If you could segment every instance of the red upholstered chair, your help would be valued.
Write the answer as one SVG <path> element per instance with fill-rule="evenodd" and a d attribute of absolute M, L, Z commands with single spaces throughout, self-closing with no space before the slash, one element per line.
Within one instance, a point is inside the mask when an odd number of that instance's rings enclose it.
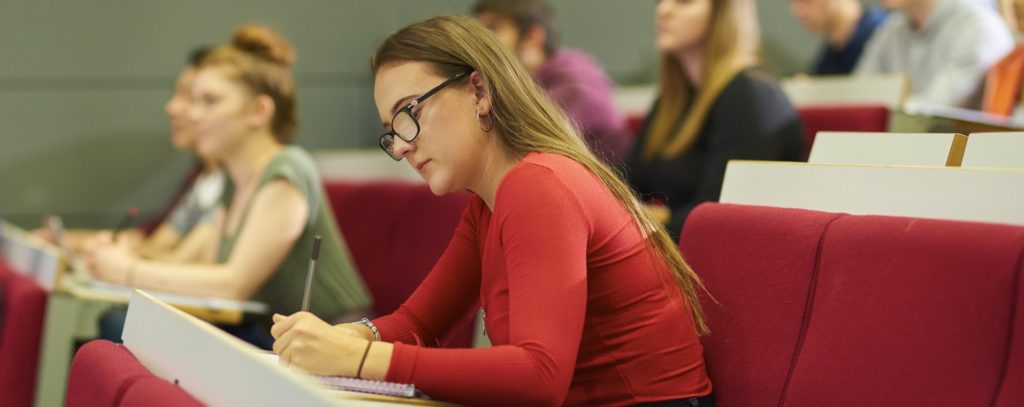
<path fill-rule="evenodd" d="M 680 239 L 680 247 L 685 259 L 702 278 L 708 290 L 718 303 L 706 299 L 702 303 L 712 333 L 702 339 L 708 371 L 715 390 L 716 406 L 778 406 L 798 344 L 807 299 L 814 277 L 815 259 L 824 230 L 840 215 L 836 214 L 762 207 L 719 204 L 703 204 L 694 210 L 687 220 Z"/>
<path fill-rule="evenodd" d="M 128 349 L 121 345 L 105 340 L 94 340 L 82 346 L 76 354 L 72 363 L 66 397 L 66 406 L 199 406 L 203 405 L 182 389 L 155 376 L 134 357 Z"/>
<path fill-rule="evenodd" d="M 1003 379 L 994 404 L 995 407 L 1024 406 L 1024 386 L 1020 385 L 1024 382 L 1024 255 L 1022 255 L 1020 264 L 1018 264 L 1016 306 L 1013 316 L 1013 330 L 1009 344 L 1009 351 L 1007 357 L 1006 366 L 1003 373 Z"/>
<path fill-rule="evenodd" d="M 4 298 L 4 286 L 6 278 L 14 272 L 10 267 L 4 260 L 1 254 L 0 257 L 0 334 L 2 334 L 3 327 L 4 305 L 5 301 Z"/>
<path fill-rule="evenodd" d="M 0 384 L 0 404 L 7 406 L 30 406 L 33 402 L 35 388 L 42 328 L 45 314 L 47 294 L 39 285 L 30 279 L 12 271 L 7 264 L 0 260 L 0 288 L 3 292 L 0 321 Z"/>
<path fill-rule="evenodd" d="M 646 114 L 640 114 L 638 115 L 627 115 L 626 120 L 627 127 L 631 134 L 634 138 L 639 136 L 639 132 L 645 124 L 646 120 Z"/>
<path fill-rule="evenodd" d="M 10 264 L 9 266 L 3 258 L 4 257 L 0 257 L 0 279 L 3 279 L 12 274 L 14 274 L 14 270 L 10 268 Z"/>
<path fill-rule="evenodd" d="M 858 106 L 852 105 L 850 106 L 804 106 L 796 108 L 804 126 L 806 141 L 806 148 L 808 155 L 817 133 L 821 131 L 848 131 L 881 132 L 888 131 L 889 110 L 884 106 L 874 106 L 870 105 Z"/>
<path fill-rule="evenodd" d="M 394 312 L 418 286 L 435 264 L 451 239 L 471 196 L 467 193 L 457 193 L 438 197 L 433 195 L 425 184 L 392 181 L 363 183 L 358 184 L 344 181 L 330 180 L 325 182 L 325 189 L 337 221 L 362 276 L 374 298 L 375 311 L 380 315 Z M 471 316 L 467 316 L 467 321 L 448 338 L 447 346 L 470 346 L 472 338 Z"/>
<path fill-rule="evenodd" d="M 916 405 L 992 405 L 1001 387 L 1003 405 L 1024 405 L 1024 382 L 1019 375 L 1024 344 L 1020 329 L 1013 335 L 1015 313 L 1020 314 L 1022 297 L 1021 282 L 1024 257 L 1024 227 L 976 223 L 875 216 L 843 216 L 828 227 L 820 255 L 818 277 L 802 347 L 794 365 L 784 404 L 793 406 Z M 1018 374 L 1014 382 L 1006 381 L 1003 374 L 1011 363 Z M 1017 351 L 1017 361 L 1011 361 L 1007 353 Z"/>
<path fill-rule="evenodd" d="M 978 223 L 875 216 L 858 216 L 801 210 L 706 203 L 690 215 L 682 236 L 680 249 L 720 303 L 703 302 L 712 333 L 704 339 L 705 357 L 719 406 L 775 405 L 783 406 L 926 405 L 992 405 L 1000 407 L 1024 405 L 1024 275 L 1024 227 Z"/>
<path fill-rule="evenodd" d="M 152 375 L 125 347 L 106 340 L 95 340 L 87 343 L 79 349 L 72 361 L 66 395 L 66 406 L 116 406 L 120 404 L 125 393 L 133 382 Z"/>
<path fill-rule="evenodd" d="M 204 405 L 181 388 L 155 376 L 141 377 L 131 385 L 124 394 L 119 406 L 124 407 L 188 407 Z"/>

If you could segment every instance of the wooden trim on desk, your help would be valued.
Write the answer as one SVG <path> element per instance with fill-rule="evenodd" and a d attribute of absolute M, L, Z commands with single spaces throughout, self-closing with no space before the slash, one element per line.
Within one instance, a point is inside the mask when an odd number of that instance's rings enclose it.
<path fill-rule="evenodd" d="M 963 134 L 957 133 L 952 140 L 949 155 L 946 164 L 947 167 L 960 167 L 962 162 L 967 143 L 968 137 Z"/>

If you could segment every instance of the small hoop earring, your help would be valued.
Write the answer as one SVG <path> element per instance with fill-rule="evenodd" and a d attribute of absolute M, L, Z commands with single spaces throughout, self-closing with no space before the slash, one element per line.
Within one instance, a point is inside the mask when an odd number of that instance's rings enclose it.
<path fill-rule="evenodd" d="M 482 116 L 479 109 L 476 110 L 477 115 L 476 117 L 479 125 L 482 131 L 487 132 L 491 131 L 493 128 L 493 123 L 492 121 L 491 126 L 487 127 L 483 126 L 483 121 L 481 120 Z"/>

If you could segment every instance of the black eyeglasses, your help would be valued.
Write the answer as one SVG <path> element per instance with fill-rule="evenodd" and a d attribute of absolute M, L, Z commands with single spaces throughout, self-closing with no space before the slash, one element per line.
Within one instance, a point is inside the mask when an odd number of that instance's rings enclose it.
<path fill-rule="evenodd" d="M 384 152 L 395 161 L 399 161 L 403 158 L 395 154 L 393 149 L 395 136 L 407 142 L 413 142 L 418 135 L 420 130 L 419 124 L 416 118 L 412 113 L 412 109 L 423 102 L 431 96 L 451 84 L 473 72 L 472 68 L 464 72 L 455 75 L 446 80 L 442 83 L 411 102 L 396 112 L 391 122 L 391 129 L 380 136 L 379 145 Z"/>

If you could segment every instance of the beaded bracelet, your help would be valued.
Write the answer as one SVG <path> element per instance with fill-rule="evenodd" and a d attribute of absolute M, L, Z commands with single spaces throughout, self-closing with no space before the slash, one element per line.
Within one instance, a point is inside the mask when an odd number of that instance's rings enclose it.
<path fill-rule="evenodd" d="M 358 322 L 370 329 L 373 334 L 375 341 L 381 341 L 381 336 L 379 331 L 377 327 L 367 318 L 363 318 Z"/>

